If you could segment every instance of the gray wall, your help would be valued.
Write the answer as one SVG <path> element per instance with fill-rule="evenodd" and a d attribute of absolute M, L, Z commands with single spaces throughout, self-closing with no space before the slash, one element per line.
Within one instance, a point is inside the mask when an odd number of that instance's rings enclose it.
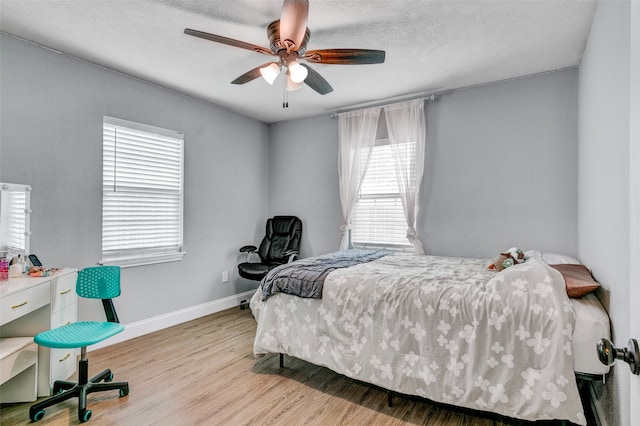
<path fill-rule="evenodd" d="M 339 246 L 341 237 L 338 229 L 342 221 L 338 184 L 338 134 L 337 121 L 326 115 L 311 118 L 275 123 L 270 126 L 269 168 L 270 172 L 269 187 L 270 202 L 269 203 L 270 215 L 283 214 L 291 214 L 299 216 L 303 222 L 303 236 L 301 246 L 301 256 L 305 257 L 318 255 L 337 250 Z"/>
<path fill-rule="evenodd" d="M 105 115 L 184 132 L 185 144 L 184 248 L 187 253 L 183 261 L 124 269 L 122 273 L 123 294 L 116 302 L 121 321 L 126 324 L 201 304 L 255 288 L 255 284 L 236 278 L 237 248 L 255 242 L 261 233 L 268 206 L 268 126 L 263 123 L 158 87 L 3 35 L 1 42 L 0 135 L 0 180 L 32 185 L 32 249 L 46 265 L 82 267 L 96 264 L 101 258 L 101 202 L 102 120 Z M 79 308 L 80 319 L 91 318 L 97 306 L 83 300 Z M 221 284 L 222 270 L 230 271 L 230 283 Z"/>
<path fill-rule="evenodd" d="M 629 337 L 639 337 L 629 335 L 630 313 L 630 286 L 639 284 L 629 280 L 630 262 L 638 263 L 638 259 L 629 257 L 630 228 L 629 215 L 630 178 L 629 157 L 631 144 L 639 142 L 630 140 L 630 59 L 629 42 L 630 38 L 629 1 L 614 2 L 599 2 L 580 69 L 579 114 L 579 207 L 578 211 L 579 259 L 591 268 L 594 276 L 604 286 L 600 294 L 608 308 L 612 323 L 613 338 L 619 346 L 625 347 Z M 607 425 L 630 425 L 629 370 L 622 363 L 612 369 L 612 377 L 599 404 L 603 409 Z"/>
<path fill-rule="evenodd" d="M 577 161 L 577 70 L 571 70 L 480 87 L 456 92 L 428 105 L 428 126 L 427 145 L 418 229 L 426 251 L 434 254 L 489 257 L 511 246 L 570 254 L 576 254 Z"/>
<path fill-rule="evenodd" d="M 432 254 L 489 257 L 513 245 L 574 255 L 577 251 L 577 70 L 570 70 L 455 92 L 427 105 L 427 147 L 418 223 L 418 230 L 426 250 Z M 338 228 L 341 222 L 337 177 L 337 148 L 338 120 L 320 116 L 313 118 L 283 122 L 270 126 L 270 209 L 271 213 L 295 211 L 306 223 L 302 255 L 315 255 L 338 249 L 339 243 Z M 294 191 L 281 191 L 286 184 L 294 185 Z"/>

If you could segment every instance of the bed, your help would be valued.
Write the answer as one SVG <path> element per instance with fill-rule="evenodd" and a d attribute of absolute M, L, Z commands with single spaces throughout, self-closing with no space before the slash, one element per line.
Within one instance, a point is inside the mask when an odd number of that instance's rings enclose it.
<path fill-rule="evenodd" d="M 290 277 L 274 291 L 265 279 L 251 300 L 250 307 L 258 323 L 254 347 L 255 356 L 273 353 L 286 354 L 330 369 L 345 376 L 381 387 L 395 393 L 422 397 L 438 402 L 525 420 L 567 420 L 577 424 L 587 424 L 575 377 L 577 373 L 591 378 L 607 374 L 608 368 L 597 361 L 594 342 L 609 335 L 608 317 L 594 295 L 571 299 L 567 295 L 563 275 L 536 255 L 528 256 L 526 261 L 498 272 L 487 269 L 488 259 L 390 254 L 371 260 L 328 270 L 323 276 L 319 292 L 316 281 L 301 290 Z M 335 254 L 314 258 L 302 267 L 303 271 Z M 287 277 L 288 266 L 281 274 Z"/>

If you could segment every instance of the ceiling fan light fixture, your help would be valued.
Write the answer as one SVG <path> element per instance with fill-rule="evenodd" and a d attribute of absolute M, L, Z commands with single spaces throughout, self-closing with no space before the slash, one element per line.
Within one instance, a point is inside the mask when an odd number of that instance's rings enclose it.
<path fill-rule="evenodd" d="M 273 62 L 267 66 L 260 69 L 260 73 L 263 78 L 268 84 L 272 85 L 280 73 L 281 69 L 278 63 Z"/>
<path fill-rule="evenodd" d="M 287 74 L 287 83 L 286 90 L 290 92 L 300 90 L 303 86 L 302 82 L 297 83 L 292 80 L 288 72 Z"/>
<path fill-rule="evenodd" d="M 303 66 L 295 61 L 293 61 L 288 64 L 288 68 L 291 80 L 295 83 L 302 83 L 306 79 L 308 74 L 308 70 Z"/>
<path fill-rule="evenodd" d="M 285 100 L 282 105 L 288 105 L 286 98 L 287 91 L 296 90 L 303 82 L 313 90 L 321 95 L 325 95 L 333 91 L 331 85 L 313 68 L 306 64 L 301 64 L 296 61 L 300 60 L 313 64 L 340 64 L 345 65 L 376 64 L 385 63 L 385 52 L 381 50 L 345 48 L 313 50 L 309 51 L 307 48 L 311 33 L 307 26 L 309 14 L 309 0 L 283 0 L 282 12 L 280 18 L 270 23 L 267 27 L 267 35 L 269 42 L 269 49 L 250 43 L 185 27 L 185 34 L 222 44 L 251 51 L 272 57 L 271 61 L 253 68 L 233 80 L 231 84 L 242 85 L 262 76 L 268 84 L 272 85 L 281 73 L 285 73 L 287 79 L 284 83 Z"/>

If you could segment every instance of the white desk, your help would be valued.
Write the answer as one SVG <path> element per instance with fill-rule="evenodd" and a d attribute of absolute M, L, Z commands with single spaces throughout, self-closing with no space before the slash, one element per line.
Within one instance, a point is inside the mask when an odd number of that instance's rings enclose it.
<path fill-rule="evenodd" d="M 32 337 L 43 331 L 76 321 L 77 316 L 76 295 L 75 291 L 77 274 L 77 269 L 66 268 L 53 275 L 46 277 L 30 277 L 10 278 L 8 282 L 0 283 L 0 338 Z M 76 349 L 51 349 L 44 347 L 38 347 L 37 384 L 37 396 L 49 396 L 55 380 L 65 380 L 76 371 Z M 13 388 L 24 386 L 12 382 L 21 383 L 20 374 L 1 385 L 0 402 L 9 402 L 16 398 L 23 398 L 15 395 Z"/>

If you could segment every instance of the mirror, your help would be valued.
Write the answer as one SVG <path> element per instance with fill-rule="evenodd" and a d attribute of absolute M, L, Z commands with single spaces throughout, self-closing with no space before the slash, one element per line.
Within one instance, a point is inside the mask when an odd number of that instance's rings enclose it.
<path fill-rule="evenodd" d="M 5 183 L 0 183 L 0 254 L 10 257 L 17 255 L 17 254 L 28 255 L 30 247 L 30 195 L 31 187 L 28 185 Z"/>

